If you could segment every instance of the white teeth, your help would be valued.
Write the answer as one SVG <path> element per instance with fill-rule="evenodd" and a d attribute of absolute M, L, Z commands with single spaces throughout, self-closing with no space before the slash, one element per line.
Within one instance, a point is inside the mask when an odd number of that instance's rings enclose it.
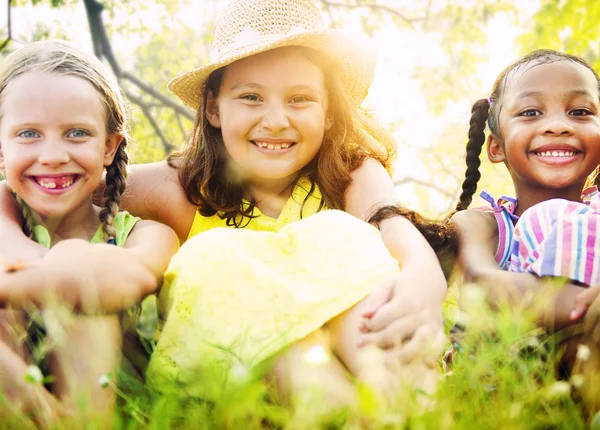
<path fill-rule="evenodd" d="M 292 145 L 287 143 L 277 144 L 255 141 L 255 145 L 261 148 L 266 148 L 270 150 L 277 150 L 289 148 Z"/>
<path fill-rule="evenodd" d="M 548 151 L 538 152 L 537 154 L 542 157 L 571 157 L 575 155 L 575 151 L 564 151 L 560 150 L 558 151 L 554 150 L 556 151 Z"/>
<path fill-rule="evenodd" d="M 39 181 L 39 184 L 45 188 L 51 189 L 55 189 L 56 188 L 56 184 L 54 181 L 47 179 L 43 179 Z"/>
<path fill-rule="evenodd" d="M 56 183 L 53 179 L 49 178 L 42 178 L 37 182 L 43 187 L 49 189 L 54 189 L 58 188 Z M 73 179 L 71 179 L 71 180 L 63 182 L 60 187 L 61 188 L 66 188 L 73 184 Z"/>

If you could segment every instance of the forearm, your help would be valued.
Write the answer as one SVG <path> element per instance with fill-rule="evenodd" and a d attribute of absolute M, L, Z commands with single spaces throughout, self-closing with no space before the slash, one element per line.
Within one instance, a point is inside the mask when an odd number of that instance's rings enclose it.
<path fill-rule="evenodd" d="M 403 271 L 409 272 L 413 272 L 419 275 L 425 281 L 418 287 L 428 289 L 432 299 L 443 301 L 447 290 L 447 284 L 437 257 L 434 251 L 429 245 L 426 240 L 412 224 L 407 219 L 397 216 L 382 221 L 379 225 L 382 237 L 392 256 L 397 259 Z"/>
<path fill-rule="evenodd" d="M 41 256 L 45 253 L 46 248 L 36 243 L 30 239 L 23 233 L 21 225 L 22 221 L 22 214 L 12 194 L 9 192 L 5 181 L 0 181 L 0 256 L 9 261 L 22 260 L 27 260 Z"/>
<path fill-rule="evenodd" d="M 550 332 L 556 331 L 575 323 L 570 318 L 570 314 L 573 309 L 575 296 L 583 291 L 584 287 L 578 286 L 557 278 L 540 278 L 530 273 L 519 273 L 503 271 L 497 267 L 494 271 L 490 270 L 471 277 L 471 280 L 482 286 L 486 293 L 487 301 L 493 308 L 497 308 L 499 304 L 505 303 L 513 308 L 519 308 L 529 313 L 536 323 Z"/>

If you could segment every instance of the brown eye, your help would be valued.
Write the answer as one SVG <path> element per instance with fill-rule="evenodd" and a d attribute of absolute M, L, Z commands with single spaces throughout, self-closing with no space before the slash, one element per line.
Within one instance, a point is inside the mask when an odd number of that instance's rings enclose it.
<path fill-rule="evenodd" d="M 570 112 L 570 115 L 577 116 L 583 116 L 592 115 L 592 113 L 589 109 L 581 108 L 577 108 L 579 109 L 575 109 Z"/>
<path fill-rule="evenodd" d="M 521 116 L 528 117 L 532 117 L 541 115 L 541 112 L 535 109 L 528 109 L 523 111 L 518 115 Z"/>

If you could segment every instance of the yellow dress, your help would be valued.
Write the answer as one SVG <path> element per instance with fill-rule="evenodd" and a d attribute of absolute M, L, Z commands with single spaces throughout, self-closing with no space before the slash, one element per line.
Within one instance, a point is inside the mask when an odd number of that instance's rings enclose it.
<path fill-rule="evenodd" d="M 244 228 L 219 228 L 219 219 L 196 216 L 192 230 L 196 235 L 188 240 L 173 258 L 165 275 L 165 282 L 159 298 L 159 308 L 168 315 L 147 371 L 147 383 L 152 389 L 167 394 L 215 398 L 229 379 L 254 370 L 263 362 L 294 342 L 303 338 L 321 327 L 332 318 L 352 307 L 364 298 L 384 279 L 400 270 L 397 261 L 391 256 L 376 228 L 344 212 L 332 210 L 317 211 L 321 200 L 318 190 L 308 197 L 309 183 L 301 180 L 277 220 L 259 214 Z M 304 201 L 302 220 L 299 212 Z"/>

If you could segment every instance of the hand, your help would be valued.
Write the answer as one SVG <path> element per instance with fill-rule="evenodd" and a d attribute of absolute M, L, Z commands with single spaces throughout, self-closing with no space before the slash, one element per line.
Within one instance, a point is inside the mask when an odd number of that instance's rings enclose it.
<path fill-rule="evenodd" d="M 586 314 L 586 312 L 590 306 L 596 299 L 600 294 L 600 285 L 595 285 L 597 286 L 590 287 L 586 289 L 575 297 L 574 304 L 573 308 L 570 314 L 570 319 L 574 321 L 578 320 Z"/>
<path fill-rule="evenodd" d="M 433 367 L 442 353 L 447 343 L 447 339 L 444 333 L 442 307 L 442 298 L 432 290 L 430 283 L 421 275 L 418 280 L 412 273 L 400 272 L 373 292 L 365 301 L 366 310 L 363 314 L 363 319 L 360 325 L 360 329 L 362 333 L 362 341 L 359 345 L 374 344 L 387 350 L 388 358 L 390 362 L 408 363 L 418 358 L 422 358 Z M 419 284 L 421 288 L 414 288 Z"/>
<path fill-rule="evenodd" d="M 93 244 L 80 239 L 68 239 L 60 242 L 49 250 L 43 258 L 30 263 L 21 270 L 10 273 L 0 273 L 0 303 L 21 307 L 30 302 L 43 306 L 58 300 L 86 313 L 107 312 L 117 312 L 135 304 L 146 294 L 157 289 L 156 279 L 134 254 L 125 249 L 106 244 Z"/>

